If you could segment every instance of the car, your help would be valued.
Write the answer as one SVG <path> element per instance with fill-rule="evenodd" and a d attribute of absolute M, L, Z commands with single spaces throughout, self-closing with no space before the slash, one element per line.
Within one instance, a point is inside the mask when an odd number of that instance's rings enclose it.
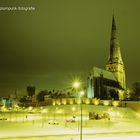
<path fill-rule="evenodd" d="M 59 123 L 55 120 L 50 120 L 49 119 L 48 124 L 53 125 L 59 125 Z"/>
<path fill-rule="evenodd" d="M 7 120 L 7 118 L 0 118 L 0 120 Z"/>
<path fill-rule="evenodd" d="M 75 122 L 75 120 L 73 119 L 70 119 L 66 120 L 66 122 Z"/>

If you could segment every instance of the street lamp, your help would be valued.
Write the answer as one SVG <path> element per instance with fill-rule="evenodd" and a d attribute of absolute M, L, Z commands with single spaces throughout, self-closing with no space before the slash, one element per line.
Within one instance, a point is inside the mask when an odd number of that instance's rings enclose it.
<path fill-rule="evenodd" d="M 76 95 L 77 94 L 81 85 L 81 83 L 77 80 L 75 81 L 74 82 L 72 86 L 75 90 Z M 78 95 L 75 96 L 78 97 Z"/>
<path fill-rule="evenodd" d="M 84 91 L 80 91 L 80 100 L 81 98 L 80 107 L 80 114 L 81 118 L 80 129 L 80 140 L 82 140 L 82 96 L 84 95 Z"/>
<path fill-rule="evenodd" d="M 81 99 L 80 106 L 80 122 L 81 120 L 80 127 L 80 140 L 82 140 L 82 96 L 84 95 L 84 91 L 80 91 L 79 94 L 79 98 Z M 76 90 L 76 92 L 79 88 L 81 84 L 79 81 L 75 81 L 73 84 L 73 86 Z"/>
<path fill-rule="evenodd" d="M 75 81 L 73 84 L 73 86 L 76 90 L 77 89 L 80 87 L 80 82 L 79 81 Z"/>

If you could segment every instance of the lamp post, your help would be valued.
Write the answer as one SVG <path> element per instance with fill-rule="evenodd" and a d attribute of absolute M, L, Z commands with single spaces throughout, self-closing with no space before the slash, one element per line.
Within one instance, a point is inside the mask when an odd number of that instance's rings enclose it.
<path fill-rule="evenodd" d="M 81 91 L 80 94 L 80 100 L 81 98 L 80 107 L 80 115 L 81 119 L 79 120 L 81 120 L 80 127 L 80 140 L 82 140 L 82 122 L 83 118 L 81 117 L 83 117 L 82 110 L 82 96 L 84 95 L 84 91 Z"/>
<path fill-rule="evenodd" d="M 82 96 L 84 95 L 84 91 L 80 91 L 79 93 L 80 93 L 79 97 L 81 102 L 80 103 L 80 140 L 82 140 L 82 116 L 83 118 L 82 109 Z M 74 82 L 73 86 L 76 90 L 77 92 L 77 90 L 80 86 L 80 82 L 76 81 L 77 82 Z"/>

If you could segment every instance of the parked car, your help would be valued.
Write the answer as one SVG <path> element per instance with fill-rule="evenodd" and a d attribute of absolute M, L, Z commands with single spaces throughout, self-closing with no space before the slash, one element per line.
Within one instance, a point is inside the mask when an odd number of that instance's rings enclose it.
<path fill-rule="evenodd" d="M 66 120 L 66 122 L 75 122 L 75 120 L 73 119 L 70 119 Z"/>
<path fill-rule="evenodd" d="M 7 120 L 7 118 L 0 118 L 0 120 Z"/>
<path fill-rule="evenodd" d="M 59 123 L 55 120 L 50 120 L 49 119 L 48 124 L 53 125 L 59 125 Z"/>

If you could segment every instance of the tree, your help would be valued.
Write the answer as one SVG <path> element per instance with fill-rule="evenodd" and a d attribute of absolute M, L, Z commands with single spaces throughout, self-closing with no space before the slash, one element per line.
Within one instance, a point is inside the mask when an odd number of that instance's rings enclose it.
<path fill-rule="evenodd" d="M 40 91 L 37 96 L 37 100 L 40 102 L 44 101 L 44 96 L 47 95 L 47 91 L 43 90 L 45 91 Z"/>
<path fill-rule="evenodd" d="M 27 86 L 27 90 L 28 96 L 31 96 L 31 98 L 34 94 L 35 96 L 35 87 L 31 85 L 29 86 Z"/>
<path fill-rule="evenodd" d="M 133 100 L 140 100 L 140 82 L 135 82 L 132 84 L 132 88 L 130 93 L 132 101 Z"/>
<path fill-rule="evenodd" d="M 115 100 L 118 100 L 119 99 L 118 94 L 115 89 L 110 89 L 109 92 L 111 98 Z"/>
<path fill-rule="evenodd" d="M 21 97 L 19 101 L 22 103 L 27 103 L 32 101 L 30 100 L 29 99 L 28 101 L 27 96 L 22 96 L 24 97 Z"/>

